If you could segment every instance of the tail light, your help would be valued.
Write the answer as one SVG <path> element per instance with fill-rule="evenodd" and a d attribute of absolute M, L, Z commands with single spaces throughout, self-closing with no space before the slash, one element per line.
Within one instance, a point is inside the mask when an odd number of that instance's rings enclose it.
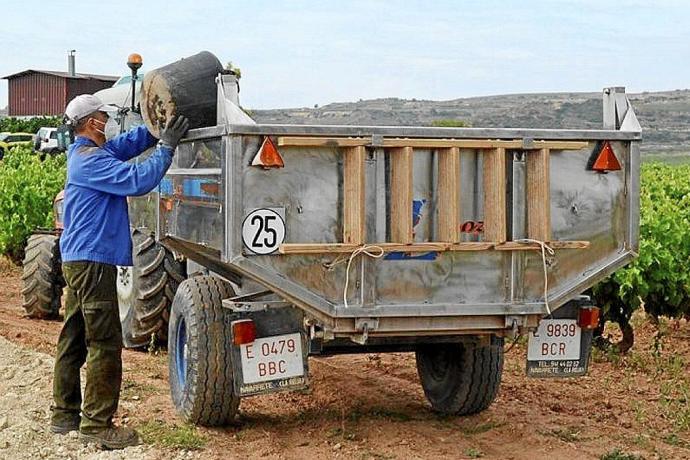
<path fill-rule="evenodd" d="M 595 329 L 599 326 L 600 310 L 598 307 L 591 306 L 587 307 L 582 307 L 579 309 L 578 320 L 578 324 L 581 328 L 585 330 L 590 330 Z"/>
<path fill-rule="evenodd" d="M 241 345 L 254 342 L 256 338 L 256 326 L 253 320 L 249 319 L 243 319 L 235 321 L 231 323 L 233 342 L 234 345 Z"/>

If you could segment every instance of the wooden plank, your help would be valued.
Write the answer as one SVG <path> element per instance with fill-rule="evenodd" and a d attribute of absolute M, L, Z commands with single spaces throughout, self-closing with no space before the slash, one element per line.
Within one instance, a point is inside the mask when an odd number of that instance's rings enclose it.
<path fill-rule="evenodd" d="M 422 242 L 409 244 L 387 243 L 371 244 L 367 245 L 375 253 L 377 248 L 383 249 L 385 253 L 398 252 L 418 253 L 423 252 L 470 251 L 479 251 L 494 250 L 509 251 L 540 250 L 540 245 L 532 243 L 509 242 L 498 244 L 487 242 L 466 242 L 453 244 L 442 242 Z M 363 245 L 336 243 L 317 243 L 311 244 L 292 243 L 280 245 L 279 253 L 284 255 L 297 254 L 330 254 L 351 253 Z M 590 247 L 590 241 L 554 241 L 546 243 L 553 249 L 586 249 Z"/>
<path fill-rule="evenodd" d="M 391 242 L 405 244 L 409 244 L 413 242 L 413 223 L 412 219 L 413 191 L 413 151 L 412 147 L 402 147 L 390 150 L 391 171 L 390 174 L 390 230 Z"/>
<path fill-rule="evenodd" d="M 357 249 L 360 245 L 337 243 L 288 243 L 280 245 L 279 254 L 321 254 L 344 253 L 350 253 Z"/>
<path fill-rule="evenodd" d="M 409 138 L 384 138 L 382 147 L 389 148 L 407 147 L 432 149 L 441 148 L 450 148 L 454 147 L 472 149 L 492 149 L 497 148 L 534 150 L 544 148 L 555 150 L 581 150 L 589 147 L 589 143 L 580 141 L 552 141 L 536 140 L 529 143 L 529 148 L 525 148 L 522 140 L 462 139 Z M 276 139 L 278 147 L 339 147 L 372 146 L 371 137 L 352 138 L 348 137 L 335 137 L 280 136 Z"/>
<path fill-rule="evenodd" d="M 499 147 L 512 148 L 521 148 L 522 141 L 487 140 L 481 139 L 428 139 L 390 138 L 383 139 L 383 147 L 387 148 L 391 148 L 409 146 L 415 148 L 438 149 L 458 147 L 456 148 L 479 149 L 490 149 Z"/>
<path fill-rule="evenodd" d="M 461 234 L 459 221 L 460 217 L 460 151 L 458 147 L 452 147 L 438 150 L 438 201 L 437 205 L 438 225 L 438 238 L 440 241 L 453 243 L 459 242 Z"/>
<path fill-rule="evenodd" d="M 415 243 L 404 245 L 405 244 L 386 243 L 375 245 L 382 248 L 386 252 L 431 252 L 460 251 L 479 251 L 492 249 L 493 243 L 472 242 L 456 243 L 455 244 L 443 242 L 415 242 Z"/>
<path fill-rule="evenodd" d="M 358 245 L 364 243 L 365 239 L 365 164 L 366 150 L 364 146 L 343 148 L 343 242 L 347 244 L 354 244 Z"/>
<path fill-rule="evenodd" d="M 381 243 L 366 246 L 373 248 L 370 251 L 375 252 L 377 247 L 383 249 L 385 253 L 394 252 L 430 252 L 435 251 L 439 252 L 450 251 L 480 251 L 493 249 L 494 243 L 468 242 L 453 244 L 441 242 L 424 242 L 422 243 L 403 244 L 393 243 Z M 284 254 L 319 254 L 350 253 L 362 246 L 338 243 L 322 244 L 303 244 L 291 243 L 281 245 L 279 249 L 279 253 Z"/>
<path fill-rule="evenodd" d="M 529 144 L 529 148 L 524 148 L 524 144 L 522 140 L 498 140 L 466 139 L 425 139 L 387 138 L 383 140 L 383 146 L 388 148 L 397 147 L 410 146 L 416 148 L 450 148 L 454 147 L 472 149 L 493 149 L 501 147 L 507 149 L 522 149 L 531 150 L 545 148 L 549 148 L 555 150 L 580 150 L 589 147 L 589 142 L 573 141 L 534 141 Z"/>
<path fill-rule="evenodd" d="M 590 241 L 554 241 L 545 243 L 553 249 L 586 249 L 590 247 Z M 539 244 L 533 243 L 511 242 L 506 242 L 506 243 L 495 245 L 494 249 L 499 250 L 540 250 L 541 248 Z"/>
<path fill-rule="evenodd" d="M 579 141 L 535 141 L 530 145 L 534 149 L 540 149 L 544 148 L 552 150 L 580 150 L 585 149 L 590 147 L 589 142 Z M 526 148 L 525 150 L 531 150 Z"/>
<path fill-rule="evenodd" d="M 528 238 L 540 241 L 548 241 L 551 239 L 550 202 L 550 158 L 549 149 L 539 149 L 541 150 L 531 151 L 526 153 L 527 200 L 527 232 Z"/>
<path fill-rule="evenodd" d="M 483 157 L 483 191 L 484 198 L 483 202 L 484 212 L 484 241 L 491 242 L 501 243 L 506 241 L 506 184 L 505 161 L 505 148 L 497 148 L 492 150 L 486 151 Z"/>
<path fill-rule="evenodd" d="M 293 137 L 283 136 L 277 138 L 277 145 L 284 147 L 347 147 L 366 146 L 371 144 L 371 137 L 361 138 L 348 138 L 326 137 Z"/>

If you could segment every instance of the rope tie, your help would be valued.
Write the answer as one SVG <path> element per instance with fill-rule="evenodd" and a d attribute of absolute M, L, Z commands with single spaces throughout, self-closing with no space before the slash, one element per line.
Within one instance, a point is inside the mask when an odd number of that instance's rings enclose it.
<path fill-rule="evenodd" d="M 542 260 L 544 277 L 544 301 L 547 312 L 549 316 L 551 316 L 551 312 L 548 301 L 548 271 L 547 264 L 546 255 L 553 256 L 555 255 L 555 251 L 545 242 L 543 241 L 526 238 L 524 239 L 516 240 L 517 242 L 522 243 L 531 243 L 538 244 L 541 249 Z"/>
<path fill-rule="evenodd" d="M 343 294 L 343 303 L 345 308 L 348 308 L 347 295 L 349 284 L 350 271 L 351 265 L 354 259 L 361 254 L 365 255 L 374 259 L 378 259 L 384 256 L 385 252 L 384 249 L 379 246 L 373 245 L 366 245 L 366 244 L 356 249 L 348 256 L 341 255 L 331 262 L 322 264 L 328 271 L 333 270 L 338 265 L 347 261 L 345 282 Z"/>

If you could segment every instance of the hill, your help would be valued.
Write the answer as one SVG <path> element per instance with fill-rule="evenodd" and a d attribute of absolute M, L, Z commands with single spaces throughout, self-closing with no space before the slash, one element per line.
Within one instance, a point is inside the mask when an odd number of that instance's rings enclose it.
<path fill-rule="evenodd" d="M 252 115 L 259 123 L 384 125 L 431 126 L 433 121 L 451 119 L 462 120 L 472 126 L 481 127 L 560 128 L 600 128 L 602 123 L 601 93 L 540 93 L 536 94 L 519 94 L 466 98 L 442 101 L 389 98 L 329 104 L 321 107 L 261 110 L 252 111 Z M 690 89 L 659 92 L 647 92 L 629 95 L 643 129 L 642 153 L 651 154 L 690 154 Z"/>

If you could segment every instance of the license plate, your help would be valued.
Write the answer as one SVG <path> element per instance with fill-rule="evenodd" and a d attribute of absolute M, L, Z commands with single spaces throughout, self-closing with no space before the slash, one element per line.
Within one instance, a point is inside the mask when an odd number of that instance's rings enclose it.
<path fill-rule="evenodd" d="M 589 353 L 589 346 L 582 347 L 582 330 L 575 319 L 544 319 L 540 323 L 537 331 L 529 334 L 527 357 L 527 375 L 534 377 L 561 377 L 576 376 L 585 374 L 587 369 Z M 586 345 L 590 343 L 590 338 Z"/>
<path fill-rule="evenodd" d="M 304 376 L 305 368 L 302 350 L 301 335 L 296 333 L 260 338 L 249 344 L 240 345 L 241 362 L 243 381 L 244 385 L 277 380 L 289 380 Z"/>

